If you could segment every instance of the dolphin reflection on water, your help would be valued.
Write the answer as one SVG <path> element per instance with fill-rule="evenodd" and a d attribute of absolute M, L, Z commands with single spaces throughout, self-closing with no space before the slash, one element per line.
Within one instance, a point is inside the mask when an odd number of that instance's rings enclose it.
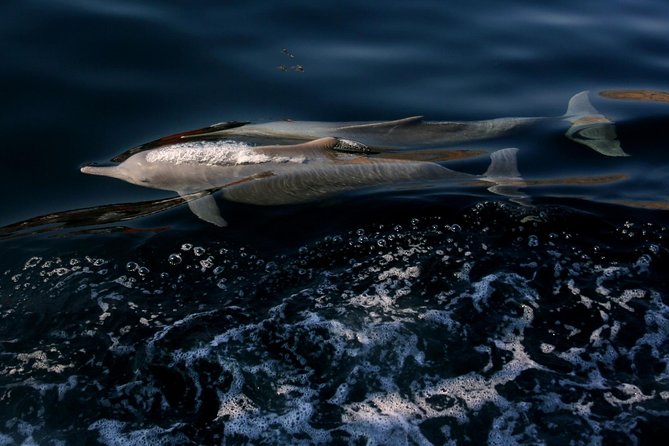
<path fill-rule="evenodd" d="M 417 148 L 493 138 L 520 126 L 548 118 L 505 118 L 468 122 L 425 122 L 419 116 L 394 121 L 346 123 L 283 121 L 260 124 L 229 122 L 162 138 L 132 149 L 114 158 L 119 164 L 111 166 L 88 165 L 81 168 L 82 173 L 112 177 L 146 187 L 174 191 L 184 198 L 203 191 L 219 191 L 226 200 L 259 205 L 273 205 L 302 203 L 348 190 L 393 183 L 430 180 L 469 181 L 482 181 L 489 184 L 488 190 L 507 196 L 519 203 L 528 199 L 516 189 L 522 182 L 516 164 L 517 149 L 504 149 L 492 153 L 490 167 L 483 175 L 475 175 L 453 171 L 436 162 L 423 160 L 426 152 L 420 150 L 406 151 L 407 148 Z M 571 123 L 566 136 L 602 154 L 610 156 L 624 156 L 611 122 L 596 111 L 589 101 L 587 92 L 582 92 L 571 98 L 566 115 L 559 118 Z M 226 224 L 211 193 L 187 201 L 190 208 L 201 219 L 219 226 Z M 248 141 L 279 141 L 284 143 L 253 145 Z"/>

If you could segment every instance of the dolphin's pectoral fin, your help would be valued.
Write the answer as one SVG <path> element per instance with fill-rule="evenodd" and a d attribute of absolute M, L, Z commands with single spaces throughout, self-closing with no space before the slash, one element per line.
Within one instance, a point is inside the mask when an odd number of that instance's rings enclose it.
<path fill-rule="evenodd" d="M 494 184 L 486 189 L 492 193 L 504 196 L 510 199 L 510 201 L 523 205 L 531 205 L 530 197 L 518 189 L 527 186 L 521 176 L 517 166 L 517 148 L 506 148 L 494 152 L 490 155 L 491 159 L 491 164 L 481 179 Z"/>
<path fill-rule="evenodd" d="M 190 209 L 196 216 L 205 221 L 220 227 L 224 227 L 227 226 L 227 222 L 221 217 L 219 208 L 214 198 L 211 194 L 208 194 L 196 199 L 189 199 L 185 197 L 190 194 L 183 192 L 179 192 L 180 195 L 185 198 Z"/>
<path fill-rule="evenodd" d="M 220 227 L 226 227 L 227 223 L 220 214 L 220 210 L 212 193 L 219 189 L 212 189 L 199 192 L 207 194 L 199 197 L 192 193 L 181 191 L 177 193 L 186 201 L 191 211 L 199 218 L 205 221 Z M 256 174 L 227 184 L 220 189 L 236 188 L 245 184 L 250 183 L 256 180 L 274 176 L 273 172 L 267 171 Z"/>
<path fill-rule="evenodd" d="M 568 138 L 576 142 L 584 145 L 606 156 L 628 156 L 621 147 L 616 134 L 614 123 L 598 112 L 590 102 L 588 95 L 588 91 L 584 91 L 575 95 L 570 99 L 564 119 L 572 124 L 565 134 Z"/>

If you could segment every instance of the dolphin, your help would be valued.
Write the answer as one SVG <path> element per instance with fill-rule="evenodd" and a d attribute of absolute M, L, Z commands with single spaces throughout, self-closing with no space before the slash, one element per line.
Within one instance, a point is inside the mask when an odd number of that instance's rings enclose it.
<path fill-rule="evenodd" d="M 574 95 L 569 101 L 566 113 L 557 118 L 525 117 L 499 118 L 479 121 L 425 121 L 421 115 L 390 121 L 340 122 L 295 121 L 289 120 L 260 123 L 229 121 L 161 138 L 133 148 L 115 157 L 113 161 L 120 162 L 141 151 L 180 141 L 212 139 L 227 139 L 284 142 L 308 141 L 324 137 L 335 137 L 359 142 L 370 148 L 392 148 L 399 149 L 444 146 L 499 137 L 517 128 L 548 120 L 563 120 L 570 124 L 565 134 L 570 139 L 607 156 L 628 156 L 620 146 L 613 123 L 594 108 L 590 102 L 588 90 Z"/>
<path fill-rule="evenodd" d="M 516 148 L 503 149 L 492 153 L 490 167 L 483 175 L 475 175 L 454 171 L 435 162 L 370 156 L 370 150 L 365 144 L 329 136 L 302 143 L 294 144 L 254 146 L 242 142 L 229 140 L 203 141 L 185 141 L 140 151 L 131 155 L 119 164 L 111 166 L 88 165 L 81 168 L 83 173 L 117 178 L 133 184 L 157 189 L 174 191 L 183 197 L 192 197 L 186 200 L 193 213 L 201 219 L 218 226 L 227 226 L 211 193 L 192 200 L 193 193 L 221 191 L 223 198 L 232 201 L 260 205 L 277 205 L 307 202 L 340 192 L 384 184 L 422 180 L 472 181 L 481 180 L 491 184 L 489 190 L 522 202 L 526 197 L 516 189 L 522 182 L 517 167 Z"/>

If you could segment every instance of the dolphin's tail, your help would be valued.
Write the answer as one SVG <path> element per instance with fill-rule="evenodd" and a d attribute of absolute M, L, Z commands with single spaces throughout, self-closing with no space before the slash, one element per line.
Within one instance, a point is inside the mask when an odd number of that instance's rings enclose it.
<path fill-rule="evenodd" d="M 518 190 L 526 185 L 522 178 L 517 165 L 517 154 L 520 149 L 514 148 L 506 148 L 494 152 L 490 155 L 491 159 L 491 164 L 481 178 L 486 181 L 494 184 L 488 188 L 490 192 L 507 197 L 512 201 L 522 205 L 530 205 L 530 197 Z"/>
<path fill-rule="evenodd" d="M 576 142 L 584 145 L 606 156 L 628 156 L 621 147 L 617 137 L 614 123 L 596 110 L 590 102 L 587 90 L 576 94 L 570 99 L 567 111 L 563 118 L 572 124 L 566 133 L 566 137 Z"/>

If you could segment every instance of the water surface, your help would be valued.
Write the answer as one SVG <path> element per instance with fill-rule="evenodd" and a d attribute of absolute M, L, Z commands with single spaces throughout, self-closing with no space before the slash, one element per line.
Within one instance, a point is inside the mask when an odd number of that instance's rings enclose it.
<path fill-rule="evenodd" d="M 0 444 L 191 444 L 647 444 L 666 432 L 669 392 L 669 308 L 667 304 L 667 103 L 600 94 L 612 90 L 668 90 L 669 6 L 663 1 L 579 2 L 387 2 L 383 5 L 350 2 L 274 4 L 260 1 L 241 4 L 61 0 L 4 2 L 0 10 L 2 104 L 0 174 L 4 195 L 0 249 Z M 379 120 L 421 115 L 431 120 L 471 120 L 513 116 L 561 117 L 572 94 L 589 89 L 593 105 L 614 123 L 627 157 L 606 157 L 564 137 L 568 125 L 558 119 L 495 139 L 461 144 L 448 149 L 492 151 L 507 147 L 519 147 L 518 164 L 532 205 L 520 205 L 480 187 L 445 184 L 394 185 L 355 191 L 306 204 L 264 207 L 218 201 L 230 226 L 222 230 L 199 220 L 170 193 L 80 174 L 79 167 L 88 161 L 103 161 L 148 140 L 226 120 L 261 122 L 286 118 L 328 121 Z M 89 224 L 86 208 L 144 211 L 137 203 L 159 200 L 160 213 L 103 224 Z M 488 168 L 484 156 L 447 163 L 454 170 L 477 174 Z M 16 226 L 20 222 L 55 213 L 63 217 Z"/>

